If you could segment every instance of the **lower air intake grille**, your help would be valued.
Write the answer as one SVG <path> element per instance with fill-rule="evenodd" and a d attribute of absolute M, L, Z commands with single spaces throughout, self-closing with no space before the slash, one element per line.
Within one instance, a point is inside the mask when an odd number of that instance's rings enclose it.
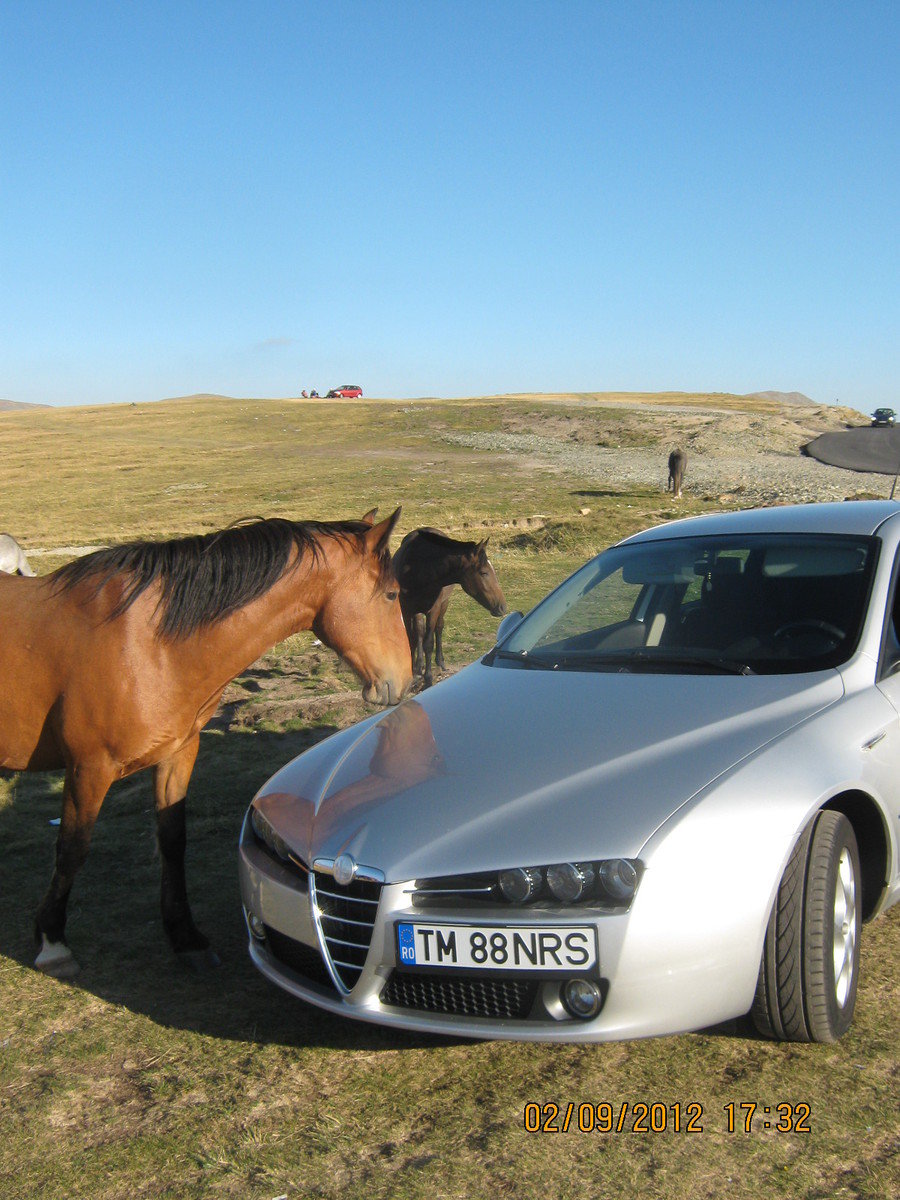
<path fill-rule="evenodd" d="M 470 1016 L 500 1019 L 526 1019 L 534 1003 L 538 984 L 534 981 L 490 978 L 483 979 L 415 972 L 398 972 L 394 971 L 380 995 L 381 1003 L 390 1006 L 458 1016 Z"/>
<path fill-rule="evenodd" d="M 382 886 L 374 882 L 355 880 L 346 886 L 337 884 L 332 875 L 316 871 L 313 876 L 315 895 L 315 918 L 319 924 L 332 967 L 346 991 L 350 991 L 361 975 L 369 949 Z"/>
<path fill-rule="evenodd" d="M 266 926 L 267 943 L 272 954 L 276 959 L 297 974 L 318 985 L 334 990 L 334 983 L 317 948 L 308 946 Z"/>

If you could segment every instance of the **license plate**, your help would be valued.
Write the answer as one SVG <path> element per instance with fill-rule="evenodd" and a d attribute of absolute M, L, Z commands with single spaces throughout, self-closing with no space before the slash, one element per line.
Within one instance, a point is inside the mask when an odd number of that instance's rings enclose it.
<path fill-rule="evenodd" d="M 398 961 L 401 966 L 416 967 L 549 972 L 583 972 L 592 970 L 598 963 L 597 937 L 595 927 L 565 926 L 482 926 L 397 922 Z"/>

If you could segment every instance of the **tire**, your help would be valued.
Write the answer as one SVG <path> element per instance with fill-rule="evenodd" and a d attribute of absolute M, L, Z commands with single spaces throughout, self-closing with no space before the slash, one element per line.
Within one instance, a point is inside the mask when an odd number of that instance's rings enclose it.
<path fill-rule="evenodd" d="M 749 1018 L 763 1036 L 789 1041 L 834 1042 L 844 1034 L 852 1022 L 857 992 L 859 968 L 861 881 L 859 854 L 852 826 L 842 813 L 821 810 L 800 835 L 785 869 L 767 927 L 756 992 Z"/>

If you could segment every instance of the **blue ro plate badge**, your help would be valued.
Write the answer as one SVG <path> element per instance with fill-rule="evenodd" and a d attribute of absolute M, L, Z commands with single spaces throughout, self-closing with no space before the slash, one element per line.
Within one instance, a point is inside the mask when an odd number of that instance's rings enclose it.
<path fill-rule="evenodd" d="M 452 969 L 581 973 L 596 970 L 599 961 L 596 930 L 593 926 L 494 926 L 397 922 L 397 960 L 401 966 Z"/>

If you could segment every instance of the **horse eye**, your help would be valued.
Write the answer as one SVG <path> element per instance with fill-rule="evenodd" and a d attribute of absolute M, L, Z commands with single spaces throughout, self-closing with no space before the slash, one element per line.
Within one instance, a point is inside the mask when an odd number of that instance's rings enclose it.
<path fill-rule="evenodd" d="M 392 602 L 398 598 L 399 594 L 398 590 L 391 590 L 386 593 L 387 599 Z"/>

